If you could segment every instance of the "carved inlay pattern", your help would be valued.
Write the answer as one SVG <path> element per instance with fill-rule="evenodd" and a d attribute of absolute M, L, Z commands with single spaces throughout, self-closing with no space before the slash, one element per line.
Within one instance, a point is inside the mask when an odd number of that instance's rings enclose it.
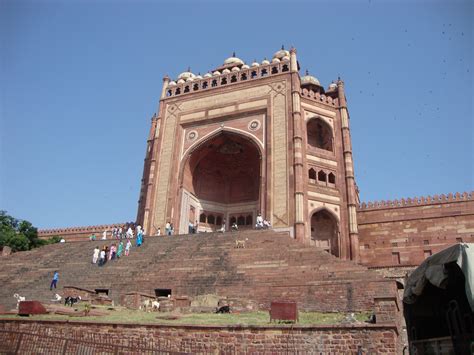
<path fill-rule="evenodd" d="M 261 125 L 261 123 L 260 121 L 255 119 L 250 122 L 248 126 L 248 129 L 252 131 L 256 131 L 260 129 Z"/>

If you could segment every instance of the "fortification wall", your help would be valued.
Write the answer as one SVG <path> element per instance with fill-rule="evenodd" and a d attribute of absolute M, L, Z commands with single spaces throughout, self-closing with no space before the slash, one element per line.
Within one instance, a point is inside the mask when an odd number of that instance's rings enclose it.
<path fill-rule="evenodd" d="M 463 242 L 474 242 L 474 192 L 466 193 L 445 195 L 388 201 L 381 201 L 373 203 L 362 203 L 357 212 L 357 216 L 359 227 L 360 258 L 362 265 L 390 267 L 419 265 L 425 258 L 453 244 Z"/>
<path fill-rule="evenodd" d="M 24 353 L 154 353 L 160 352 L 204 354 L 209 353 L 318 353 L 330 354 L 355 353 L 360 349 L 364 353 L 401 354 L 398 329 L 395 323 L 331 325 L 321 326 L 222 326 L 158 325 L 110 324 L 95 322 L 57 321 L 21 321 L 1 319 L 0 324 L 0 351 Z"/>
<path fill-rule="evenodd" d="M 101 239 L 104 231 L 107 231 L 107 239 L 110 239 L 112 236 L 111 232 L 114 227 L 124 226 L 125 223 L 121 223 L 101 225 L 91 226 L 72 227 L 64 228 L 48 229 L 38 230 L 38 235 L 40 239 L 48 239 L 54 236 L 58 236 L 64 238 L 66 242 L 75 241 L 83 241 L 88 240 L 91 235 L 95 234 L 97 239 Z"/>

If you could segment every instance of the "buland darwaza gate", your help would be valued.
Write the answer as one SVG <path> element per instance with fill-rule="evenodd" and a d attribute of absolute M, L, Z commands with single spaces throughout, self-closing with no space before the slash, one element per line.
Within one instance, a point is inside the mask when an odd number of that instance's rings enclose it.
<path fill-rule="evenodd" d="M 138 220 L 146 230 L 153 233 L 160 227 L 162 231 L 168 221 L 174 224 L 176 233 L 187 233 L 189 224 L 199 220 L 199 232 L 214 231 L 225 221 L 227 229 L 235 221 L 240 229 L 253 228 L 258 212 L 270 221 L 274 229 L 287 231 L 300 242 L 321 247 L 341 258 L 359 260 L 359 247 L 356 208 L 359 202 L 354 176 L 349 121 L 343 81 L 339 79 L 324 89 L 316 77 L 308 74 L 300 77 L 296 49 L 282 49 L 274 54 L 272 59 L 248 65 L 234 55 L 224 61 L 223 65 L 202 76 L 188 71 L 181 73 L 175 82 L 165 76 L 158 112 L 153 118 L 149 136 L 139 203 Z"/>

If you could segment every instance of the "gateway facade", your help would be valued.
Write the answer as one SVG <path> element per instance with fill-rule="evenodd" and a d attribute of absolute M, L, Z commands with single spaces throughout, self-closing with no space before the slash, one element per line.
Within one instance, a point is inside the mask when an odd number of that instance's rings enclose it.
<path fill-rule="evenodd" d="M 147 146 L 137 219 L 149 233 L 155 233 L 160 228 L 162 232 L 167 222 L 173 223 L 175 233 L 187 234 L 189 225 L 199 221 L 199 232 L 216 231 L 225 222 L 227 230 L 235 221 L 240 229 L 253 228 L 258 213 L 271 222 L 274 230 L 286 230 L 300 242 L 324 248 L 332 254 L 344 259 L 359 260 L 359 246 L 356 209 L 359 203 L 354 176 L 349 120 L 343 82 L 340 78 L 325 89 L 313 75 L 300 76 L 296 49 L 282 49 L 274 54 L 272 60 L 248 64 L 234 55 L 224 61 L 223 65 L 202 76 L 187 71 L 180 74 L 176 80 L 164 78 L 158 114 L 153 117 Z"/>

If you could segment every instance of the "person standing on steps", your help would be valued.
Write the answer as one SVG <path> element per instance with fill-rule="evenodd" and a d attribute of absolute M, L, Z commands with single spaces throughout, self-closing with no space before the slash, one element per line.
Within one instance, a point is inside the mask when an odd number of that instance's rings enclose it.
<path fill-rule="evenodd" d="M 130 251 L 131 245 L 132 245 L 130 240 L 128 239 L 126 244 L 125 251 L 125 256 L 128 256 Z"/>
<path fill-rule="evenodd" d="M 57 286 L 57 283 L 59 278 L 59 274 L 57 270 L 55 270 L 53 276 L 50 286 L 50 290 L 52 290 L 53 286 L 56 290 Z"/>
<path fill-rule="evenodd" d="M 92 261 L 93 264 L 96 264 L 98 260 L 100 252 L 100 250 L 98 246 L 96 246 L 94 250 Z"/>

